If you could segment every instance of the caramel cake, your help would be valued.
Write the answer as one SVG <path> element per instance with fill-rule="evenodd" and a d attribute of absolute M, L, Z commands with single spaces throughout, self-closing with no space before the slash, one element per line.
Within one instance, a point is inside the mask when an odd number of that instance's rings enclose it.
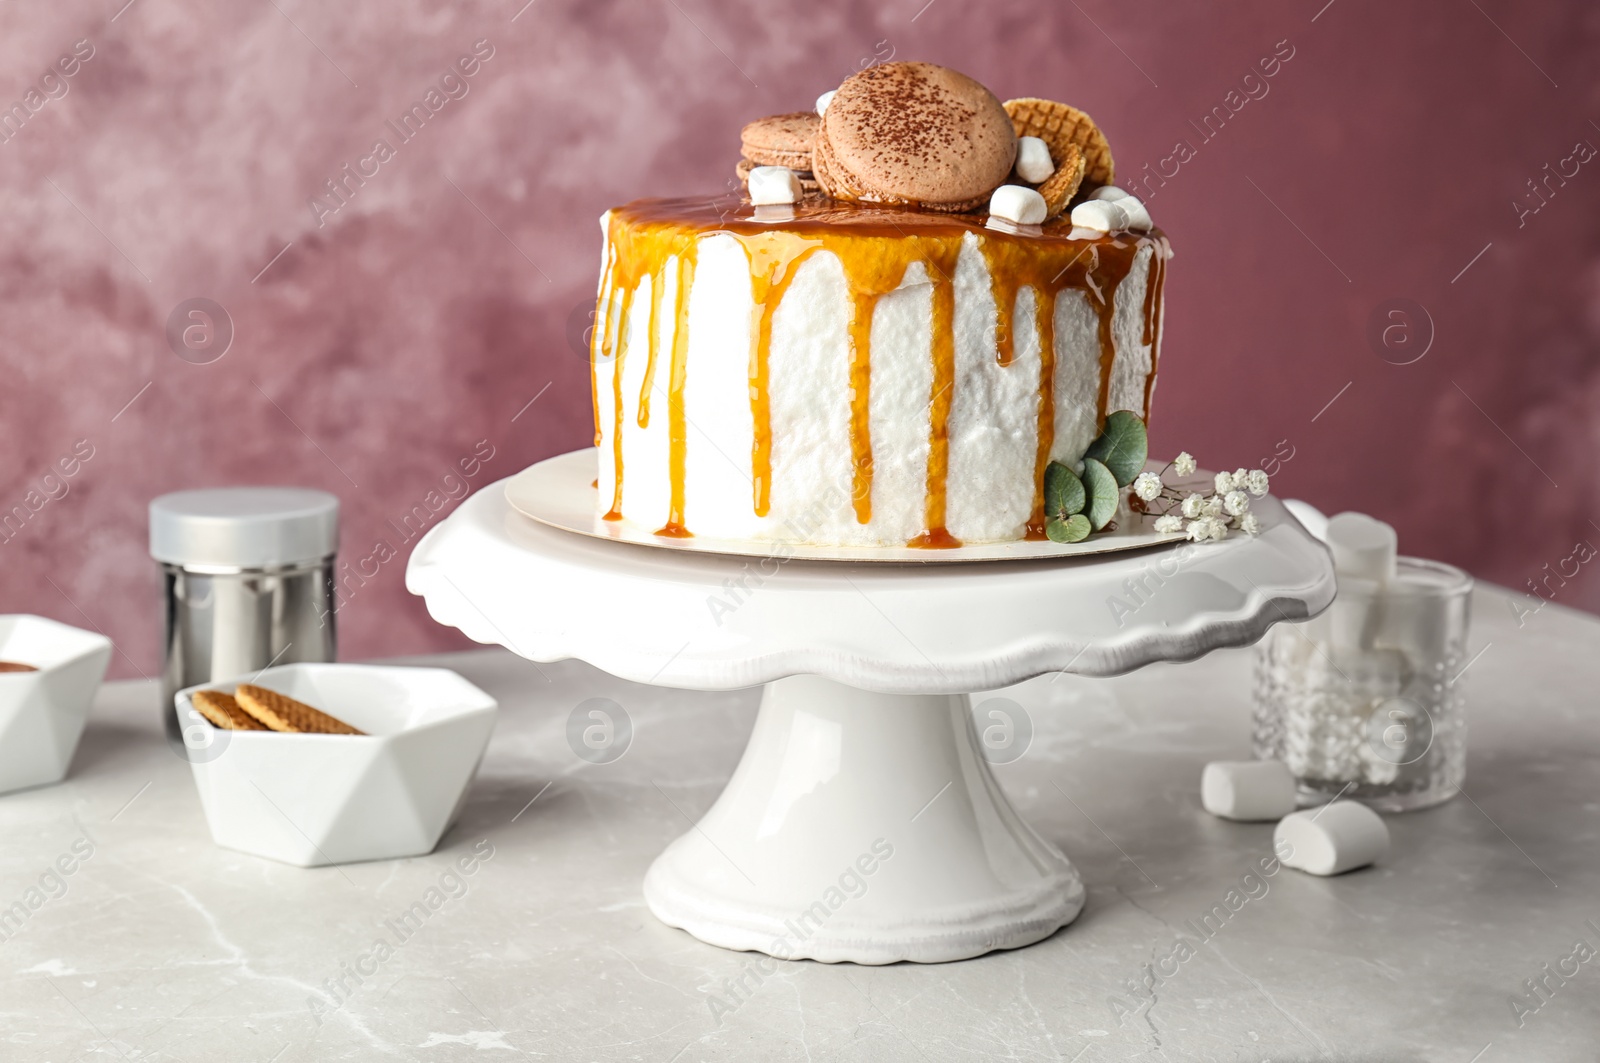
<path fill-rule="evenodd" d="M 1158 360 L 1167 244 L 1138 201 L 1110 185 L 1111 161 L 1104 139 L 1085 115 L 1064 104 L 1030 98 L 1003 105 L 973 80 L 929 64 L 891 63 L 859 73 L 819 101 L 820 119 L 788 114 L 746 127 L 738 170 L 749 191 L 741 200 L 643 200 L 608 212 L 592 358 L 600 513 L 665 535 L 837 544 L 941 547 L 1043 536 L 1043 472 L 1050 461 L 1078 461 L 1112 410 L 1148 415 Z M 790 165 L 765 165 L 751 145 Z"/>

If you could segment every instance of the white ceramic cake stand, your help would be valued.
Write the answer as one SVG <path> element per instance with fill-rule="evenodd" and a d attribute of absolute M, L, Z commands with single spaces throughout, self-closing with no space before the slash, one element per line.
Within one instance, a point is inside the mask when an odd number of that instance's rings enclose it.
<path fill-rule="evenodd" d="M 597 539 L 544 526 L 511 509 L 500 482 L 480 490 L 423 538 L 410 558 L 406 581 L 438 621 L 542 663 L 577 657 L 626 680 L 699 690 L 766 686 L 748 748 L 722 795 L 694 828 L 669 845 L 645 875 L 644 895 L 655 916 L 717 946 L 832 962 L 949 961 L 1036 942 L 1074 919 L 1084 903 L 1084 887 L 1072 864 L 1013 811 L 981 752 L 968 696 L 1055 671 L 1101 676 L 1254 642 L 1276 621 L 1310 618 L 1331 603 L 1335 585 L 1326 551 L 1271 497 L 1257 502 L 1263 535 L 1084 559 L 931 565 L 787 560 L 686 553 Z"/>

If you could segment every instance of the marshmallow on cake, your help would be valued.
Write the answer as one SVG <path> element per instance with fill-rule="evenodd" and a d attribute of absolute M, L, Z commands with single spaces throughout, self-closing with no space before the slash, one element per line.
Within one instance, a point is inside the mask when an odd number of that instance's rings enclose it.
<path fill-rule="evenodd" d="M 1111 180 L 1109 152 L 1086 115 L 1058 104 L 1073 121 L 1041 125 L 1041 99 L 1002 104 L 974 80 L 930 64 L 890 62 L 847 79 L 812 119 L 787 114 L 745 126 L 740 169 L 757 201 L 733 209 L 705 200 L 644 200 L 608 212 L 592 359 L 601 513 L 663 534 L 833 544 L 937 547 L 1039 537 L 1043 526 L 1042 477 L 1049 461 L 1077 462 L 1112 410 L 1127 409 L 1147 418 L 1158 362 L 1167 241 L 1148 226 L 1107 231 L 1074 226 L 1069 207 Z M 1059 166 L 1034 186 L 1016 169 L 1018 136 L 1057 129 L 1047 155 Z M 991 202 L 1032 204 L 1019 190 L 995 196 L 1003 184 L 1035 187 L 1049 205 L 1042 224 L 1018 226 L 986 215 Z M 1024 169 L 1039 177 L 1041 152 L 1030 145 Z M 781 163 L 794 179 L 766 169 Z"/>

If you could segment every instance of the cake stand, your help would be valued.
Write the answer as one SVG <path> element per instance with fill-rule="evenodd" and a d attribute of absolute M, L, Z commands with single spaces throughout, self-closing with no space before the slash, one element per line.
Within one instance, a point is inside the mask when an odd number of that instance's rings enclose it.
<path fill-rule="evenodd" d="M 656 917 L 720 947 L 831 962 L 950 961 L 1037 942 L 1071 921 L 1084 905 L 1084 886 L 1069 860 L 1021 820 L 996 782 L 978 742 L 969 696 L 1057 670 L 1100 677 L 1255 642 L 1277 621 L 1308 619 L 1331 603 L 1335 587 L 1326 551 L 1270 496 L 1255 503 L 1263 534 L 1073 560 L 930 564 L 819 561 L 706 554 L 595 539 L 539 524 L 509 506 L 502 481 L 480 490 L 420 540 L 408 563 L 407 582 L 437 621 L 541 663 L 576 657 L 628 681 L 708 691 L 766 685 L 749 745 L 725 790 L 696 826 L 665 848 L 644 877 L 644 896 Z"/>

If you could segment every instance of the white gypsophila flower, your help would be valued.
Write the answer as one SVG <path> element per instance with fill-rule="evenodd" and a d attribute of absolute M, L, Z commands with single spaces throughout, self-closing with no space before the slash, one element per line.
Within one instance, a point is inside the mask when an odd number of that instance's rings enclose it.
<path fill-rule="evenodd" d="M 1198 493 L 1192 492 L 1183 499 L 1181 506 L 1182 516 L 1191 520 L 1197 519 L 1204 515 L 1205 497 Z"/>
<path fill-rule="evenodd" d="M 1223 500 L 1223 510 L 1230 516 L 1241 516 L 1249 510 L 1249 496 L 1242 490 L 1236 489 L 1228 493 Z"/>
<path fill-rule="evenodd" d="M 1260 523 L 1257 517 L 1254 513 L 1246 513 L 1240 518 L 1238 523 L 1241 530 L 1251 536 L 1259 535 L 1261 531 Z"/>
<path fill-rule="evenodd" d="M 1207 517 L 1206 521 L 1208 528 L 1209 537 L 1214 540 L 1222 540 L 1226 538 L 1229 532 L 1229 528 L 1227 522 L 1217 517 Z"/>
<path fill-rule="evenodd" d="M 1244 490 L 1248 476 L 1248 470 L 1242 467 L 1235 470 L 1232 477 L 1234 489 Z"/>
<path fill-rule="evenodd" d="M 1205 499 L 1202 509 L 1202 516 L 1209 518 L 1221 518 L 1224 513 L 1223 497 L 1217 495 L 1213 495 Z"/>
<path fill-rule="evenodd" d="M 1224 471 L 1216 474 L 1214 483 L 1215 485 L 1215 491 L 1219 494 L 1225 494 L 1233 489 L 1233 476 L 1228 472 Z"/>
<path fill-rule="evenodd" d="M 1197 463 L 1195 458 L 1187 452 L 1181 452 L 1173 461 L 1173 468 L 1178 475 L 1185 476 L 1193 474 L 1197 468 Z"/>
<path fill-rule="evenodd" d="M 1174 513 L 1167 513 L 1157 518 L 1154 525 L 1154 530 L 1159 534 L 1169 534 L 1183 531 L 1184 523 L 1182 517 Z"/>
<path fill-rule="evenodd" d="M 1258 497 L 1264 497 L 1269 491 L 1269 478 L 1267 473 L 1261 469 L 1250 470 L 1246 478 L 1245 486 L 1251 495 Z"/>
<path fill-rule="evenodd" d="M 1205 541 L 1210 535 L 1209 523 L 1207 519 L 1202 517 L 1188 522 L 1185 529 L 1189 541 L 1200 542 Z"/>
<path fill-rule="evenodd" d="M 1163 485 L 1159 475 L 1149 472 L 1144 472 L 1136 477 L 1133 484 L 1134 493 L 1141 499 L 1145 501 L 1153 501 L 1161 496 Z"/>

